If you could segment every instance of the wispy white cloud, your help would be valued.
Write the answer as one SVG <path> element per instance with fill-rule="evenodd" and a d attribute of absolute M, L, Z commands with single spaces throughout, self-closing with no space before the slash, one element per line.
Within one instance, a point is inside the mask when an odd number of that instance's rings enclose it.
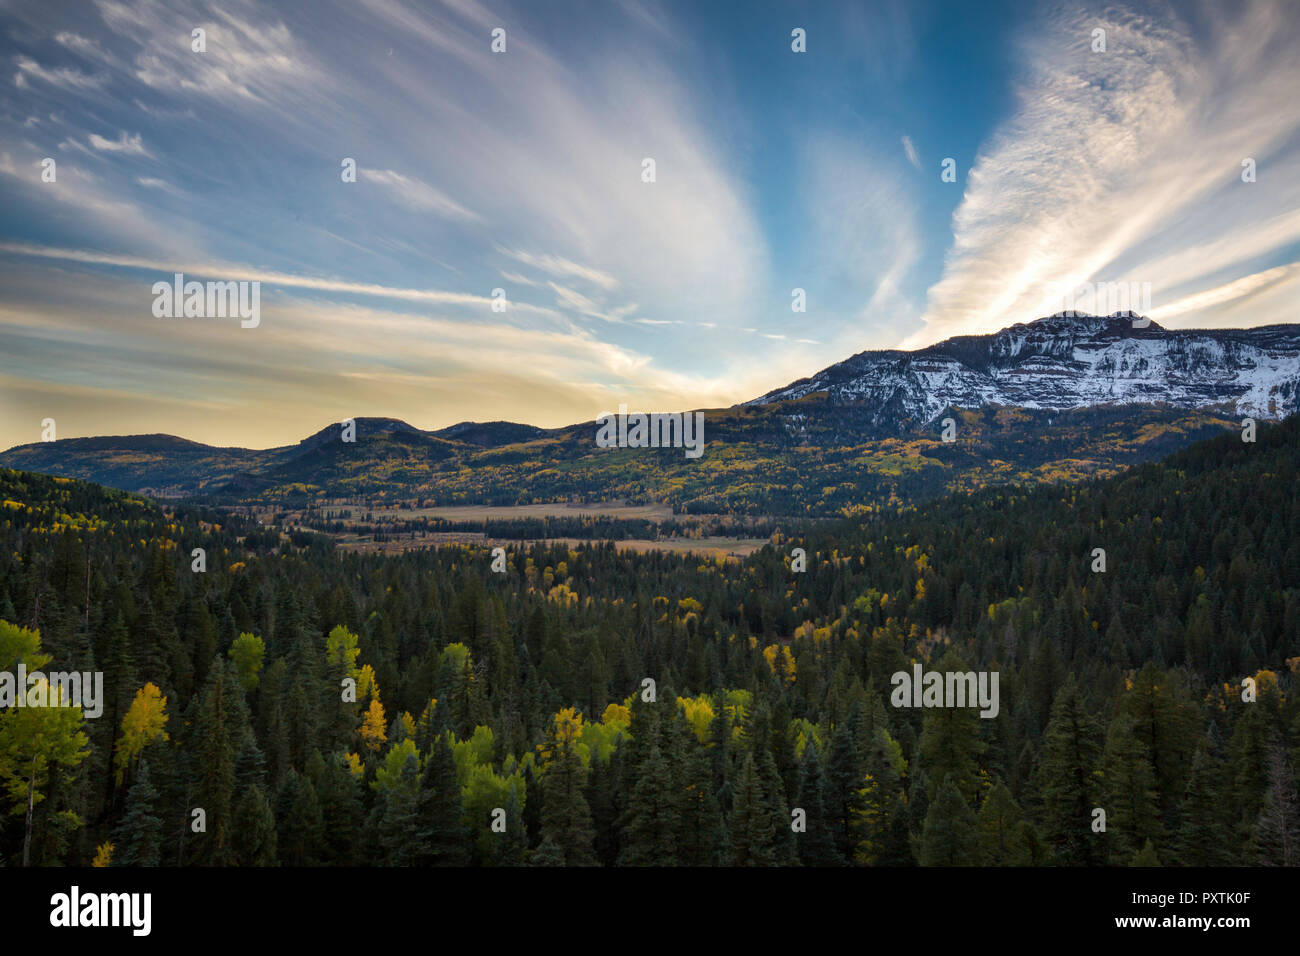
<path fill-rule="evenodd" d="M 490 297 L 444 290 L 392 287 L 382 285 L 291 274 L 258 268 L 236 263 L 216 261 L 185 262 L 73 249 L 65 249 L 18 242 L 0 242 L 0 253 L 6 253 L 92 264 L 153 271 L 162 274 L 184 273 L 236 281 L 259 281 L 269 285 L 351 295 L 361 295 L 433 304 L 481 307 L 490 311 L 494 300 Z M 555 318 L 555 313 L 548 308 L 512 302 L 509 307 Z"/>
<path fill-rule="evenodd" d="M 93 60 L 107 64 L 113 64 L 113 60 L 107 52 L 95 41 L 69 31 L 61 31 L 56 33 L 54 38 L 56 42 L 86 59 Z"/>
<path fill-rule="evenodd" d="M 96 7 L 104 22 L 119 36 L 138 45 L 133 64 L 135 79 L 157 90 L 234 102 L 257 102 L 270 104 L 288 92 L 298 92 L 326 79 L 311 56 L 282 22 L 261 20 L 265 10 L 243 0 L 233 0 L 216 7 L 184 0 L 130 0 L 96 0 Z M 204 29 L 205 52 L 195 53 L 190 46 L 193 29 Z"/>
<path fill-rule="evenodd" d="M 137 177 L 136 182 L 140 185 L 150 188 L 157 189 L 177 196 L 184 195 L 181 191 L 166 181 L 155 177 Z"/>
<path fill-rule="evenodd" d="M 363 181 L 375 183 L 389 190 L 396 200 L 418 210 L 430 212 L 445 218 L 465 220 L 479 220 L 479 216 L 450 198 L 440 191 L 417 178 L 404 175 L 391 170 L 375 169 L 359 167 L 358 174 Z"/>
<path fill-rule="evenodd" d="M 20 56 L 17 60 L 18 71 L 14 76 L 14 84 L 21 88 L 27 88 L 31 80 L 66 90 L 83 91 L 96 90 L 104 84 L 104 77 L 88 75 L 72 67 L 46 68 L 30 57 Z"/>
<path fill-rule="evenodd" d="M 900 139 L 908 162 L 915 168 L 919 170 L 921 167 L 918 155 L 914 145 L 909 136 L 905 135 Z"/>
<path fill-rule="evenodd" d="M 97 134 L 91 133 L 88 140 L 96 150 L 149 157 L 153 155 L 144 147 L 141 134 L 129 135 L 124 130 L 116 140 L 109 140 Z"/>
<path fill-rule="evenodd" d="M 584 280 L 607 290 L 615 288 L 619 283 L 614 277 L 598 270 L 572 261 L 563 257 L 547 254 L 535 254 L 519 250 L 503 248 L 498 246 L 497 251 L 508 257 L 552 276 L 561 278 L 570 277 Z"/>
<path fill-rule="evenodd" d="M 1282 283 L 1291 283 L 1300 276 L 1300 262 L 1292 262 L 1230 281 L 1218 286 L 1195 293 L 1151 310 L 1150 317 L 1161 322 L 1189 313 L 1202 313 L 1224 304 L 1255 296 Z M 1289 320 L 1295 319 L 1293 309 L 1287 315 L 1277 317 Z"/>
<path fill-rule="evenodd" d="M 1299 22 L 1283 4 L 1254 4 L 1220 15 L 1203 44 L 1172 14 L 1160 21 L 1112 10 L 1102 18 L 1076 10 L 1050 22 L 1021 45 L 1028 71 L 1016 113 L 979 153 L 953 221 L 954 238 L 941 279 L 930 290 L 922 328 L 902 343 L 912 348 L 955 334 L 986 332 L 1056 310 L 1056 290 L 1092 281 L 1149 281 L 1159 288 L 1198 278 L 1210 282 L 1225 260 L 1207 255 L 1200 261 L 1180 249 L 1189 233 L 1222 234 L 1225 223 L 1215 197 L 1231 193 L 1238 202 L 1254 200 L 1239 176 L 1243 155 L 1266 157 L 1300 130 L 1300 98 L 1294 96 Z M 1300 206 L 1300 182 L 1271 181 L 1267 201 L 1275 210 Z M 1300 238 L 1295 220 L 1275 220 L 1268 239 L 1275 245 Z M 1092 29 L 1107 30 L 1107 53 L 1091 51 Z"/>

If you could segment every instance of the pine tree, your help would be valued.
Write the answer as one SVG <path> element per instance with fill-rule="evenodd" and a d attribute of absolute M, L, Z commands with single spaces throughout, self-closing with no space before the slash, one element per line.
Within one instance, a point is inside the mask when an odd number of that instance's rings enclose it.
<path fill-rule="evenodd" d="M 1006 786 L 999 780 L 988 792 L 978 815 L 978 831 L 984 865 L 1005 866 L 1028 865 L 1028 861 L 1023 859 L 1023 851 L 1019 844 L 1019 826 L 1023 819 L 1020 807 Z"/>
<path fill-rule="evenodd" d="M 771 750 L 766 746 L 759 744 L 757 756 L 757 765 L 763 790 L 773 825 L 773 841 L 772 845 L 774 866 L 795 866 L 798 860 L 795 837 L 792 827 L 792 819 L 784 785 Z"/>
<path fill-rule="evenodd" d="M 854 834 L 855 818 L 863 809 L 862 782 L 866 769 L 850 728 L 851 721 L 845 721 L 835 727 L 832 733 L 830 759 L 827 770 L 827 812 L 833 828 L 836 850 L 843 859 L 852 859 L 855 843 Z"/>
<path fill-rule="evenodd" d="M 1162 866 L 1152 841 L 1148 838 L 1141 848 L 1133 853 L 1128 864 L 1131 867 L 1158 867 Z"/>
<path fill-rule="evenodd" d="M 424 844 L 418 803 L 421 779 L 418 755 L 412 753 L 407 755 L 397 780 L 385 789 L 382 796 L 384 807 L 381 835 L 381 847 L 388 865 L 398 867 L 413 866 L 429 856 L 429 848 Z"/>
<path fill-rule="evenodd" d="M 1224 773 L 1223 762 L 1216 758 L 1210 736 L 1206 735 L 1195 753 L 1184 798 L 1180 808 L 1180 825 L 1177 842 L 1178 860 L 1184 866 L 1212 866 L 1225 865 L 1228 861 L 1224 851 L 1224 833 L 1230 829 L 1228 816 L 1224 811 L 1222 784 Z"/>
<path fill-rule="evenodd" d="M 637 773 L 623 822 L 618 863 L 625 866 L 675 866 L 680 829 L 679 810 L 675 783 L 671 778 L 668 762 L 661 754 L 657 743 L 652 742 L 646 761 Z"/>
<path fill-rule="evenodd" d="M 271 807 L 260 787 L 255 784 L 244 791 L 235 809 L 235 827 L 232 840 L 236 866 L 274 867 L 278 862 L 276 821 Z"/>
<path fill-rule="evenodd" d="M 1108 732 L 1102 767 L 1103 787 L 1107 820 L 1106 842 L 1110 846 L 1113 860 L 1117 862 L 1129 859 L 1147 843 L 1160 841 L 1162 833 L 1157 811 L 1157 795 L 1154 775 L 1147 748 L 1135 734 L 1133 719 L 1121 714 L 1114 719 Z"/>
<path fill-rule="evenodd" d="M 928 710 L 925 714 L 920 744 L 921 762 L 930 778 L 937 782 L 949 776 L 969 806 L 975 802 L 979 786 L 979 779 L 976 759 L 983 747 L 979 738 L 981 720 L 976 709 L 968 707 L 944 707 Z M 957 673 L 966 671 L 966 665 L 954 652 L 950 651 L 939 661 L 938 670 L 943 673 Z"/>
<path fill-rule="evenodd" d="M 919 857 L 921 866 L 978 866 L 981 861 L 981 851 L 975 816 L 950 777 L 945 777 L 943 784 L 935 795 L 925 819 Z"/>
<path fill-rule="evenodd" d="M 461 790 L 457 782 L 455 761 L 446 738 L 440 735 L 434 740 L 419 783 L 419 793 L 416 802 L 416 830 L 412 835 L 418 848 L 413 854 L 412 863 L 417 866 L 468 866 L 470 838 L 462 823 L 462 803 Z"/>
<path fill-rule="evenodd" d="M 891 737 L 883 726 L 876 726 L 873 742 L 866 751 L 865 769 L 853 811 L 852 824 L 854 843 L 853 860 L 862 865 L 883 864 L 886 844 L 889 840 L 891 827 L 895 824 L 895 813 L 903 803 L 902 773 L 906 766 L 899 744 Z M 896 821 L 906 825 L 906 817 Z"/>
<path fill-rule="evenodd" d="M 1285 748 L 1279 739 L 1270 747 L 1268 766 L 1268 787 L 1255 827 L 1255 844 L 1260 865 L 1289 867 L 1300 866 L 1300 802 L 1297 798 L 1295 779 Z"/>
<path fill-rule="evenodd" d="M 529 866 L 536 867 L 562 867 L 566 865 L 566 858 L 559 846 L 551 835 L 547 835 L 529 856 Z"/>
<path fill-rule="evenodd" d="M 1267 716 L 1259 702 L 1245 706 L 1243 715 L 1236 721 L 1230 747 L 1229 767 L 1233 790 L 1232 805 L 1235 811 L 1238 839 L 1245 843 L 1250 839 L 1268 789 L 1268 774 L 1270 763 L 1270 732 Z"/>
<path fill-rule="evenodd" d="M 774 830 L 772 810 L 763 789 L 762 782 L 754 756 L 751 752 L 746 757 L 735 784 L 733 808 L 727 823 L 728 837 L 727 864 L 731 866 L 773 866 L 777 862 L 773 847 Z"/>
<path fill-rule="evenodd" d="M 687 759 L 681 802 L 681 828 L 678 857 L 681 865 L 698 867 L 719 865 L 724 841 L 722 812 L 711 782 L 713 773 L 711 747 L 695 744 Z"/>
<path fill-rule="evenodd" d="M 1098 860 L 1099 853 L 1091 831 L 1093 809 L 1098 806 L 1099 727 L 1080 698 L 1075 680 L 1072 674 L 1054 700 L 1043 740 L 1038 771 L 1038 784 L 1043 806 L 1044 833 L 1060 863 L 1067 865 L 1090 865 Z"/>
<path fill-rule="evenodd" d="M 577 747 L 580 719 L 571 708 L 556 715 L 549 738 L 549 757 L 544 766 L 541 779 L 542 801 L 542 835 L 549 838 L 559 850 L 567 866 L 591 866 L 597 863 L 593 850 L 594 830 L 589 807 L 583 793 L 587 774 Z"/>
<path fill-rule="evenodd" d="M 1156 811 L 1162 814 L 1170 813 L 1183 793 L 1196 739 L 1196 708 L 1179 670 L 1161 672 L 1149 661 L 1134 678 L 1132 690 L 1124 699 L 1124 712 L 1133 719 L 1133 732 L 1144 746 L 1151 769 Z"/>
<path fill-rule="evenodd" d="M 593 757 L 588 768 L 588 780 L 585 794 L 592 816 L 595 835 L 593 845 L 599 863 L 604 866 L 613 866 L 617 864 L 619 849 L 620 812 L 616 806 L 616 801 L 620 795 L 619 783 L 622 776 L 622 770 L 617 758 L 618 749 L 617 745 L 608 762 Z"/>
<path fill-rule="evenodd" d="M 141 760 L 127 798 L 126 815 L 116 833 L 113 841 L 116 848 L 113 864 L 125 866 L 154 867 L 159 865 L 161 852 L 162 822 L 155 812 L 157 792 L 150 782 L 149 765 L 147 758 Z"/>
<path fill-rule="evenodd" d="M 207 684 L 197 710 L 192 736 L 197 757 L 195 806 L 206 811 L 206 833 L 191 834 L 193 862 L 205 865 L 230 865 L 233 861 L 230 847 L 235 781 L 235 766 L 239 748 L 248 730 L 248 715 L 233 662 L 217 658 L 212 663 Z"/>
<path fill-rule="evenodd" d="M 497 858 L 497 865 L 508 867 L 526 866 L 528 855 L 528 839 L 518 795 L 515 787 L 511 787 L 505 808 L 506 831 L 501 836 L 501 848 Z"/>
<path fill-rule="evenodd" d="M 799 861 L 805 866 L 824 867 L 844 865 L 844 860 L 839 854 L 835 845 L 833 824 L 826 809 L 824 776 L 815 742 L 810 740 L 806 745 L 801 766 L 799 790 L 796 805 L 805 811 L 806 831 L 797 835 Z"/>
<path fill-rule="evenodd" d="M 311 781 L 298 773 L 290 771 L 276 799 L 275 815 L 277 820 L 277 852 L 282 863 L 287 866 L 311 866 L 317 862 L 316 855 L 323 843 L 324 823 L 318 799 Z"/>

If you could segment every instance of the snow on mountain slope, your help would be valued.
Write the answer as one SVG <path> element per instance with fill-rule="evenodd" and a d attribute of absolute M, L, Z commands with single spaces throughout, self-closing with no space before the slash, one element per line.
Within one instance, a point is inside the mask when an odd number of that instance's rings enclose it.
<path fill-rule="evenodd" d="M 974 408 L 999 405 L 1058 410 L 1106 404 L 1164 404 L 1193 409 L 1227 409 L 1244 416 L 1276 420 L 1296 410 L 1300 393 L 1300 325 L 1281 325 L 1241 330 L 1166 330 L 1153 322 L 1136 329 L 1134 312 L 1102 316 L 1059 314 L 985 335 L 956 337 L 914 352 L 890 351 L 865 352 L 745 404 L 763 405 L 825 391 L 833 403 L 864 406 L 882 428 L 930 422 L 948 407 Z"/>

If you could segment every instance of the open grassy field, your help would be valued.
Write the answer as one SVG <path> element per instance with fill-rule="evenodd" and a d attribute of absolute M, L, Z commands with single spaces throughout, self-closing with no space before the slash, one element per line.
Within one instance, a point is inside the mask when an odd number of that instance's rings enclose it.
<path fill-rule="evenodd" d="M 430 507 L 407 510 L 393 509 L 376 509 L 376 514 L 396 514 L 406 518 L 432 517 L 452 521 L 502 520 L 528 518 L 591 516 L 618 519 L 670 520 L 674 517 L 671 508 L 663 504 L 628 505 L 619 501 L 582 504 L 576 503 L 555 503 L 503 506 L 481 505 Z"/>
<path fill-rule="evenodd" d="M 520 540 L 489 538 L 479 532 L 424 533 L 415 537 L 404 536 L 378 542 L 364 536 L 343 535 L 336 537 L 336 545 L 341 551 L 363 553 L 394 553 L 455 543 L 467 543 L 482 547 L 513 546 L 520 544 Z M 622 551 L 644 552 L 657 551 L 676 553 L 696 553 L 710 557 L 725 557 L 744 558 L 769 542 L 767 538 L 734 538 L 714 536 L 701 538 L 629 539 L 614 541 L 616 548 Z M 544 539 L 544 543 L 558 543 L 573 547 L 586 543 L 588 539 L 566 538 Z M 529 538 L 526 543 L 534 543 Z"/>

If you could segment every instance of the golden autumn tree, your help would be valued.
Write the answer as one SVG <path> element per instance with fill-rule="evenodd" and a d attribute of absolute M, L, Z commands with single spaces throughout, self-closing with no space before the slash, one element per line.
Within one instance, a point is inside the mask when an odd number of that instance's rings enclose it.
<path fill-rule="evenodd" d="M 166 709 L 167 700 L 156 685 L 150 682 L 137 692 L 122 721 L 122 735 L 117 742 L 115 760 L 117 782 L 121 783 L 126 771 L 137 759 L 146 746 L 158 739 L 165 740 L 170 739 L 164 728 L 168 720 Z"/>
<path fill-rule="evenodd" d="M 787 685 L 793 684 L 796 678 L 796 663 L 788 646 L 774 644 L 764 648 L 763 655 L 773 674 L 780 678 Z"/>
<path fill-rule="evenodd" d="M 380 691 L 373 667 L 366 663 L 356 673 L 356 696 L 357 702 L 365 701 L 369 697 L 374 700 L 378 699 Z"/>
<path fill-rule="evenodd" d="M 372 698 L 359 731 L 363 745 L 372 752 L 378 752 L 387 739 L 386 728 L 386 717 L 384 708 L 377 697 Z"/>

